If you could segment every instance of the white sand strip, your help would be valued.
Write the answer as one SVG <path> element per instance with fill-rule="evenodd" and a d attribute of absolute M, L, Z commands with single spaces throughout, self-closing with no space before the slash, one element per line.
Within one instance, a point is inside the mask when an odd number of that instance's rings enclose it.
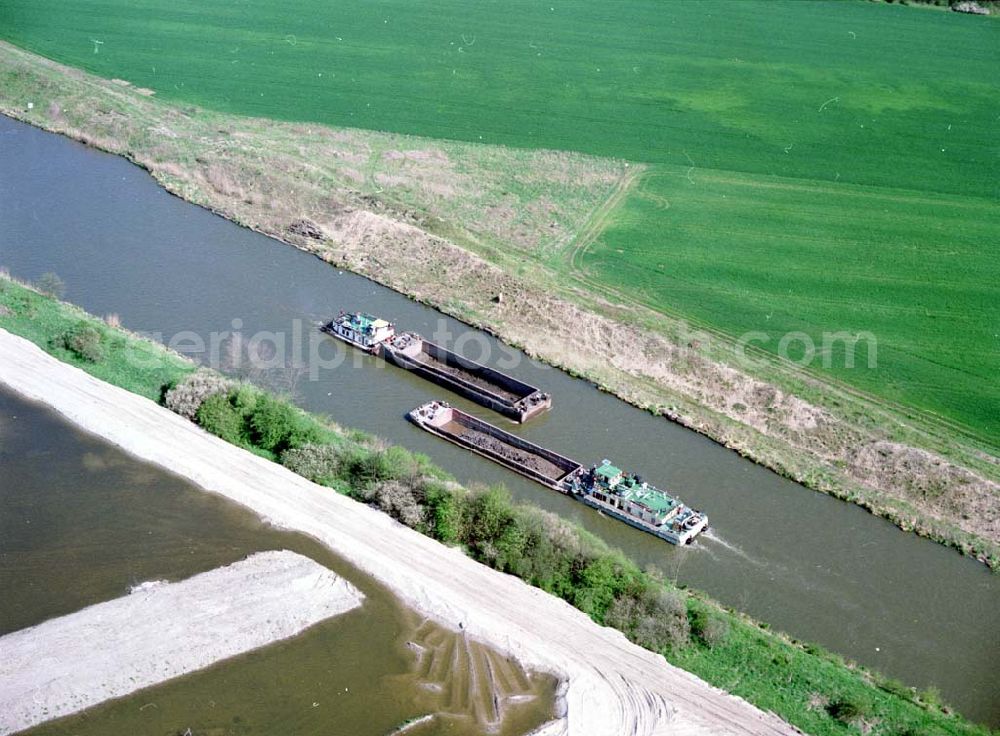
<path fill-rule="evenodd" d="M 312 560 L 289 551 L 257 553 L 240 562 L 178 582 L 144 586 L 127 596 L 89 607 L 0 638 L 0 734 L 10 734 L 51 719 L 61 717 L 292 636 L 321 621 L 360 606 L 364 596 L 348 582 Z"/>
<path fill-rule="evenodd" d="M 27 397 L 48 404 L 77 425 L 147 461 L 169 469 L 201 487 L 234 500 L 279 525 L 310 534 L 397 593 L 408 604 L 448 627 L 462 626 L 472 636 L 513 657 L 528 667 L 551 672 L 565 679 L 564 716 L 544 729 L 543 734 L 622 736 L 658 734 L 758 734 L 762 736 L 798 733 L 791 725 L 668 664 L 663 658 L 630 643 L 620 632 L 598 626 L 572 606 L 513 577 L 495 571 L 396 522 L 384 514 L 303 479 L 284 468 L 224 442 L 151 401 L 105 383 L 55 359 L 31 343 L 0 329 L 0 382 Z"/>

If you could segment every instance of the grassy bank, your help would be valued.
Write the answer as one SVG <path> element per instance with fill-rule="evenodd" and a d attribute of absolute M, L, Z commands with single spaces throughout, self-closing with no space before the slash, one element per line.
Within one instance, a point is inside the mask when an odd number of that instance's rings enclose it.
<path fill-rule="evenodd" d="M 98 79 L 0 43 L 0 110 L 137 161 L 173 193 L 395 289 L 485 330 L 634 404 L 677 421 L 802 484 L 849 501 L 998 568 L 1000 548 L 994 521 L 1000 511 L 1000 474 L 993 451 L 940 418 L 817 377 L 777 359 L 748 363 L 726 334 L 700 323 L 693 335 L 689 316 L 670 317 L 649 307 L 643 289 L 617 290 L 612 277 L 596 281 L 577 262 L 608 253 L 600 237 L 628 223 L 619 216 L 650 196 L 646 181 L 662 178 L 660 168 L 571 154 L 466 144 L 363 131 L 277 123 L 166 104 L 125 82 Z M 623 268 L 634 260 L 634 253 L 616 255 Z"/>
<path fill-rule="evenodd" d="M 60 360 L 84 369 L 98 378 L 155 401 L 161 401 L 163 388 L 168 383 L 180 380 L 195 370 L 195 366 L 186 358 L 168 351 L 164 347 L 115 326 L 118 320 L 113 316 L 99 319 L 70 304 L 60 301 L 34 288 L 18 283 L 0 269 L 0 326 L 35 343 Z"/>
<path fill-rule="evenodd" d="M 527 504 L 514 504 L 501 488 L 465 490 L 422 457 L 343 429 L 259 389 L 195 367 L 162 348 L 10 279 L 0 279 L 0 327 L 28 338 L 47 351 L 111 382 L 158 400 L 225 439 L 266 456 L 319 483 L 382 509 L 403 523 L 447 544 L 459 545 L 472 557 L 562 598 L 602 623 L 617 627 L 637 643 L 664 654 L 668 660 L 775 713 L 811 734 L 850 734 L 871 729 L 883 734 L 989 734 L 939 705 L 934 692 L 917 693 L 900 684 L 848 663 L 815 647 L 801 645 L 694 592 L 682 590 L 643 571 L 617 551 L 571 524 Z M 143 367 L 133 365 L 137 355 Z"/>

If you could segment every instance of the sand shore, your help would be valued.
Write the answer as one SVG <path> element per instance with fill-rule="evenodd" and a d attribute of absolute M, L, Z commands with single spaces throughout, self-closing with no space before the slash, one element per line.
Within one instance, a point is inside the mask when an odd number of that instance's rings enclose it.
<path fill-rule="evenodd" d="M 668 664 L 663 658 L 628 642 L 619 632 L 599 626 L 566 603 L 511 576 L 501 574 L 392 520 L 386 515 L 309 482 L 282 467 L 226 443 L 155 403 L 100 381 L 71 366 L 59 362 L 28 341 L 0 329 L 0 381 L 22 395 L 51 406 L 74 423 L 146 461 L 160 465 L 202 487 L 252 509 L 276 525 L 310 534 L 397 593 L 403 601 L 444 625 L 458 628 L 519 660 L 524 666 L 554 673 L 566 681 L 561 717 L 541 730 L 545 734 L 616 736 L 659 734 L 792 734 L 798 731 L 785 722 Z"/>
<path fill-rule="evenodd" d="M 0 637 L 0 734 L 10 734 L 206 667 L 214 663 L 293 636 L 312 625 L 362 605 L 363 595 L 345 580 L 310 559 L 286 550 L 258 553 L 242 561 L 177 582 L 146 583 L 122 597 Z"/>

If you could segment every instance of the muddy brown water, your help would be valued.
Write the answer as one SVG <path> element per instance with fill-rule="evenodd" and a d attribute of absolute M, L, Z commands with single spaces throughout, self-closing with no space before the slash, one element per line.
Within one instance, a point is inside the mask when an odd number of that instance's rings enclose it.
<path fill-rule="evenodd" d="M 65 298 L 97 314 L 117 313 L 126 327 L 170 337 L 189 330 L 208 343 L 212 331 L 230 332 L 236 319 L 246 339 L 261 330 L 286 334 L 289 353 L 298 334 L 303 343 L 318 323 L 343 309 L 362 309 L 394 320 L 400 329 L 420 332 L 436 343 L 496 367 L 553 395 L 553 409 L 521 427 L 404 371 L 325 338 L 318 354 L 342 362 L 311 377 L 300 369 L 255 371 L 252 378 L 290 389 L 303 406 L 428 455 L 464 482 L 504 483 L 514 495 L 572 519 L 625 552 L 642 566 L 651 565 L 800 639 L 812 641 L 917 686 L 937 685 L 948 700 L 972 718 L 1000 726 L 1000 613 L 1000 579 L 981 565 L 937 544 L 904 532 L 860 509 L 806 489 L 744 459 L 696 433 L 628 405 L 377 284 L 326 265 L 314 257 L 233 224 L 165 193 L 143 172 L 122 159 L 0 117 L 0 265 L 31 281 L 55 271 L 66 283 Z M 588 465 L 607 458 L 708 513 L 713 531 L 692 547 L 680 549 L 616 521 L 417 428 L 403 418 L 412 407 L 438 398 Z"/>
<path fill-rule="evenodd" d="M 0 591 L 0 635 L 128 593 L 129 587 L 145 580 L 185 578 L 267 549 L 291 549 L 315 559 L 350 580 L 367 596 L 362 608 L 314 626 L 301 635 L 29 731 L 33 734 L 180 734 L 190 727 L 192 734 L 294 733 L 383 736 L 405 722 L 434 713 L 434 718 L 408 734 L 481 734 L 488 723 L 502 721 L 501 734 L 524 734 L 552 717 L 556 682 L 547 675 L 530 674 L 492 650 L 431 623 L 398 602 L 390 593 L 310 538 L 265 526 L 253 513 L 130 456 L 96 438 L 78 431 L 53 412 L 0 389 Z M 494 696 L 502 703 L 503 718 L 497 712 Z"/>

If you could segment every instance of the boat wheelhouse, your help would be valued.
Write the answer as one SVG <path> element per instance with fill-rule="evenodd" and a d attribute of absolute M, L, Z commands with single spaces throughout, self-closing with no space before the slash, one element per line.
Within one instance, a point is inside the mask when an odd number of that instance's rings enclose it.
<path fill-rule="evenodd" d="M 675 544 L 684 544 L 691 541 L 708 526 L 707 516 L 702 512 L 689 508 L 678 499 L 644 482 L 638 475 L 626 473 L 605 459 L 602 464 L 577 473 L 569 482 L 569 490 L 587 504 L 627 523 L 650 532 Z"/>
<path fill-rule="evenodd" d="M 341 311 L 339 316 L 322 327 L 323 331 L 341 339 L 358 348 L 374 354 L 378 352 L 383 342 L 391 338 L 395 335 L 394 325 L 385 320 L 363 312 L 349 313 Z"/>

